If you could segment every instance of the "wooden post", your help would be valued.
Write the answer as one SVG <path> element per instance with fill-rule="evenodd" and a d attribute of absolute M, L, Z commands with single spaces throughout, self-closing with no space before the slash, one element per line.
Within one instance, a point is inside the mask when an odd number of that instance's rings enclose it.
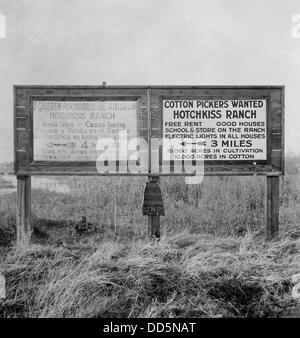
<path fill-rule="evenodd" d="M 17 209 L 18 207 L 17 214 L 17 246 L 20 248 L 25 248 L 29 247 L 32 230 L 31 225 L 31 176 L 17 176 Z"/>
<path fill-rule="evenodd" d="M 159 240 L 160 238 L 160 215 L 149 215 L 148 218 L 148 233 L 151 239 L 154 239 Z M 159 185 L 159 176 L 149 176 L 148 179 L 151 182 L 157 182 Z"/>
<path fill-rule="evenodd" d="M 267 176 L 267 184 L 266 205 L 265 204 L 266 212 L 266 235 L 267 239 L 271 239 L 272 238 L 278 233 L 279 229 L 279 176 Z"/>
<path fill-rule="evenodd" d="M 148 217 L 148 230 L 150 238 L 153 239 L 159 240 L 160 238 L 160 216 L 158 215 L 151 215 L 149 216 Z"/>

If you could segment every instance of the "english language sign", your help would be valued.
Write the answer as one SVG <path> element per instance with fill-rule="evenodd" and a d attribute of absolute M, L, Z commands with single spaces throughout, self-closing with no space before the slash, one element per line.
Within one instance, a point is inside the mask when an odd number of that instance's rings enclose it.
<path fill-rule="evenodd" d="M 163 133 L 164 147 L 163 160 L 170 158 L 172 152 L 175 160 L 240 160 L 250 159 L 254 161 L 261 160 L 267 160 L 267 121 L 266 100 L 163 100 Z"/>

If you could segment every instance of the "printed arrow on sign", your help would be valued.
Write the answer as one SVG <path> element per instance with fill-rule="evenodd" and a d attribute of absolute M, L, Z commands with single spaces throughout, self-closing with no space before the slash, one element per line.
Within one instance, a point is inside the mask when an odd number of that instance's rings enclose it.
<path fill-rule="evenodd" d="M 58 146 L 62 146 L 72 148 L 74 148 L 76 144 L 74 143 L 76 142 L 62 143 L 55 143 L 51 142 L 47 144 L 50 147 Z"/>
<path fill-rule="evenodd" d="M 183 146 L 189 145 L 193 145 L 206 146 L 206 142 L 202 142 L 200 141 L 198 142 L 181 142 L 180 144 Z"/>

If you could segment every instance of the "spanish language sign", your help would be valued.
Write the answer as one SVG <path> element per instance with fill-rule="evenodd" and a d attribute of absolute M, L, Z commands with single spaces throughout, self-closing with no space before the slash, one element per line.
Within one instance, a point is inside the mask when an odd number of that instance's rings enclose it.
<path fill-rule="evenodd" d="M 126 133 L 127 131 L 128 139 L 133 139 L 137 137 L 137 101 L 33 101 L 33 109 L 34 161 L 96 161 L 99 153 L 97 149 L 97 142 L 102 139 L 107 138 L 111 140 L 111 144 L 106 143 L 107 146 L 114 148 L 119 148 L 119 132 Z"/>
<path fill-rule="evenodd" d="M 173 100 L 163 100 L 163 160 L 219 160 L 223 161 L 242 160 L 254 161 L 267 159 L 267 131 L 266 108 L 266 100 L 193 100 Z"/>

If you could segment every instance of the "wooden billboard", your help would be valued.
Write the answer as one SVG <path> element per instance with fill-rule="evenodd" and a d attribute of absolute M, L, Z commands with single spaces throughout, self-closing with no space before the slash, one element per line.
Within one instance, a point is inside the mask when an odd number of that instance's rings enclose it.
<path fill-rule="evenodd" d="M 14 86 L 14 139 L 15 173 L 18 179 L 18 243 L 29 243 L 31 223 L 30 190 L 31 175 L 106 175 L 129 176 L 144 175 L 157 181 L 160 176 L 192 176 L 197 174 L 197 167 L 201 167 L 202 175 L 267 175 L 266 206 L 266 231 L 268 238 L 278 231 L 279 197 L 279 176 L 284 174 L 284 86 L 104 86 Z M 156 225 L 154 233 L 158 233 L 159 215 L 152 215 Z"/>
<path fill-rule="evenodd" d="M 191 159 L 204 161 L 204 175 L 282 175 L 284 171 L 284 86 L 152 86 L 148 87 L 136 86 L 97 86 L 15 86 L 15 119 L 15 175 L 69 174 L 88 175 L 106 174 L 111 175 L 191 175 L 183 170 L 179 172 L 175 170 L 177 162 Z M 100 173 L 95 164 L 97 159 L 96 143 L 100 137 L 113 137 L 122 130 L 126 130 L 131 138 L 138 138 L 145 141 L 136 156 L 144 159 L 143 165 L 137 170 L 131 171 L 118 168 L 122 160 L 117 159 L 116 169 Z M 170 157 L 168 153 L 170 144 L 174 152 L 185 152 L 186 159 L 181 153 Z M 136 149 L 139 144 L 133 146 L 132 155 Z M 192 153 L 198 156 L 191 158 Z"/>
<path fill-rule="evenodd" d="M 173 138 L 186 136 L 181 143 L 182 138 L 178 138 L 178 144 L 188 143 L 189 137 L 203 148 L 201 153 L 204 164 L 204 175 L 282 175 L 284 171 L 284 86 L 226 87 L 207 86 L 205 87 L 160 87 L 151 89 L 151 96 L 152 138 L 158 137 L 163 138 L 164 142 L 169 143 L 166 137 Z M 160 170 L 166 156 L 164 146 L 158 149 L 152 149 L 152 159 L 154 155 L 154 151 L 158 151 Z M 185 160 L 180 155 L 178 161 Z M 196 152 L 197 146 L 190 149 Z M 171 145 L 176 148 L 176 143 Z M 154 165 L 153 170 L 158 166 Z M 190 129 L 194 129 L 193 134 Z"/>
<path fill-rule="evenodd" d="M 139 138 L 148 142 L 148 100 L 146 87 L 126 87 L 110 88 L 85 86 L 60 87 L 52 86 L 48 87 L 40 86 L 15 86 L 15 174 L 20 175 L 86 175 L 101 174 L 95 165 L 100 151 L 97 151 L 97 143 L 99 139 L 109 139 L 113 142 L 117 142 L 116 137 L 121 131 L 126 131 L 130 139 Z M 108 174 L 128 174 L 128 170 L 119 170 L 120 161 L 117 161 L 117 167 Z M 142 167 L 140 171 L 147 173 L 149 168 Z M 144 146 L 140 153 L 146 152 L 148 156 L 148 151 Z M 132 153 L 136 150 L 133 146 Z"/>

